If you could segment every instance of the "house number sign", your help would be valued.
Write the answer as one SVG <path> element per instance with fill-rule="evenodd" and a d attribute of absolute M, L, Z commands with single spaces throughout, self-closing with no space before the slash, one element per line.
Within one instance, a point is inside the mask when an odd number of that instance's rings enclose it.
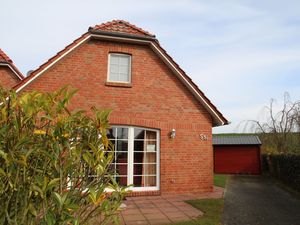
<path fill-rule="evenodd" d="M 207 141 L 207 135 L 203 134 L 200 134 L 200 140 L 203 141 Z"/>

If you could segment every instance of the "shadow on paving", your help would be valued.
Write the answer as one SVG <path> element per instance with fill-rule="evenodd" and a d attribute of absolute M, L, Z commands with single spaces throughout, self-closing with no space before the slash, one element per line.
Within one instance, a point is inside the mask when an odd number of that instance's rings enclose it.
<path fill-rule="evenodd" d="M 300 199 L 276 185 L 275 181 L 268 177 L 262 176 L 231 176 L 228 182 L 225 197 L 224 210 L 222 218 L 222 224 L 225 225 L 295 225 L 300 225 Z"/>

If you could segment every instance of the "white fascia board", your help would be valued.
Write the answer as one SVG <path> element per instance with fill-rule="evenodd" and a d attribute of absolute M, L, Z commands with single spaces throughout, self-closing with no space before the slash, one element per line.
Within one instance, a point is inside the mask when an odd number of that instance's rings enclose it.
<path fill-rule="evenodd" d="M 164 53 L 160 51 L 160 50 L 155 44 L 151 43 L 151 47 L 157 52 L 158 52 L 163 59 L 163 60 L 167 62 L 167 65 L 170 65 L 172 70 L 177 74 L 179 75 L 179 77 L 186 85 L 196 96 L 201 102 L 205 104 L 205 108 L 212 112 L 215 117 L 216 118 L 221 122 L 221 126 L 222 125 L 226 124 L 224 122 L 215 111 L 211 107 L 207 102 L 198 92 L 190 83 L 186 78 L 176 67 L 165 55 Z"/>
<path fill-rule="evenodd" d="M 59 57 L 38 73 L 29 80 L 19 87 L 16 91 L 18 93 L 20 91 L 33 81 L 37 78 L 47 70 L 52 67 L 55 63 L 59 61 L 64 57 L 67 55 L 79 46 L 91 37 L 91 35 L 89 35 L 86 37 L 71 48 L 62 55 Z"/>
<path fill-rule="evenodd" d="M 19 79 L 22 80 L 23 79 L 13 68 L 9 63 L 0 63 L 0 66 L 8 66 Z"/>
<path fill-rule="evenodd" d="M 194 94 L 204 105 L 207 110 L 211 112 L 214 116 L 220 123 L 222 125 L 226 124 L 225 123 L 215 111 L 207 102 L 198 92 L 185 77 L 176 67 L 165 55 L 152 41 L 148 40 L 135 39 L 131 38 L 121 37 L 108 36 L 104 35 L 92 34 L 90 35 L 89 35 L 59 57 L 55 60 L 24 84 L 16 90 L 17 93 L 27 86 L 29 84 L 57 62 L 67 55 L 91 37 L 96 38 L 117 41 L 123 41 L 150 45 L 151 47 L 167 64 L 183 82 Z"/>
<path fill-rule="evenodd" d="M 175 73 L 175 74 L 179 75 L 179 77 L 183 82 L 196 96 L 202 103 L 204 103 L 206 109 L 213 113 L 214 117 L 219 121 L 220 121 L 221 126 L 222 125 L 226 124 L 224 122 L 215 111 L 207 102 L 187 80 L 185 77 L 176 67 L 165 55 L 152 41 L 145 40 L 135 39 L 120 37 L 116 37 L 101 35 L 97 35 L 93 34 L 92 37 L 101 38 L 111 40 L 115 40 L 122 41 L 139 43 L 144 44 L 149 44 L 154 51 L 157 52 L 160 56 Z"/>

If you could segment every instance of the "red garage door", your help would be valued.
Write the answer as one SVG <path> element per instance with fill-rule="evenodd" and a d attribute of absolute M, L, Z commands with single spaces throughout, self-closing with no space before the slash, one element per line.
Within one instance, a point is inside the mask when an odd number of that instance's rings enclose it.
<path fill-rule="evenodd" d="M 260 174 L 260 149 L 258 145 L 250 146 L 236 145 L 234 146 L 214 146 L 214 167 L 215 173 L 236 174 Z"/>

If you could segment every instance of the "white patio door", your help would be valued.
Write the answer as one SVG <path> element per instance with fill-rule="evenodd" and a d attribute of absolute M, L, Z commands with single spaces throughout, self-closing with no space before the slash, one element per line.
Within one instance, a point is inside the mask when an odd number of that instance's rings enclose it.
<path fill-rule="evenodd" d="M 157 130 L 137 127 L 121 126 L 113 126 L 108 133 L 108 137 L 115 147 L 115 158 L 112 164 L 112 167 L 114 171 L 114 176 L 117 182 L 121 185 L 133 185 L 133 190 L 159 190 L 159 131 Z"/>

